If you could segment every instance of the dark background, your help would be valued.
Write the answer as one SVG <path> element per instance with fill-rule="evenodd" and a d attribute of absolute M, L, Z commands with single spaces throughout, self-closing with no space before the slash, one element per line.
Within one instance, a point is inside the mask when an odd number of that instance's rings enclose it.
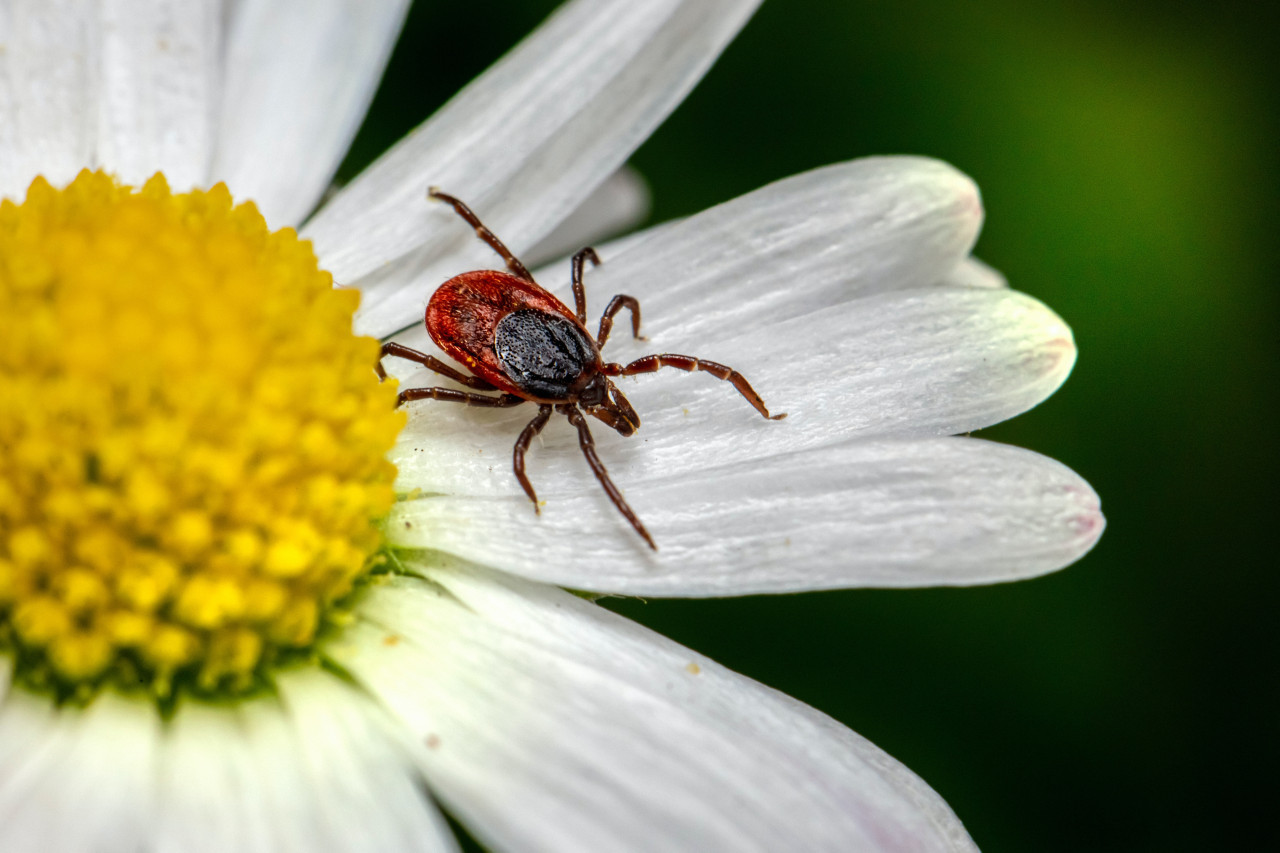
<path fill-rule="evenodd" d="M 989 217 L 977 253 L 1072 324 L 1081 356 L 1065 387 L 1036 410 L 981 434 L 1058 458 L 1085 476 L 1101 494 L 1109 526 L 1099 546 L 1080 563 L 1046 579 L 989 588 L 845 592 L 706 601 L 613 601 L 609 606 L 834 716 L 904 761 L 945 796 L 984 851 L 1165 851 L 1254 850 L 1278 843 L 1274 810 L 1278 671 L 1274 645 L 1276 488 L 1277 326 L 1275 262 L 1277 97 L 1264 4 L 1209 2 L 1014 2 L 769 0 L 686 103 L 632 159 L 654 189 L 654 221 L 685 215 L 818 165 L 874 153 L 922 153 L 949 160 L 981 185 Z M 349 178 L 533 28 L 556 4 L 550 0 L 489 0 L 480 14 L 466 4 L 418 3 L 342 175 Z"/>

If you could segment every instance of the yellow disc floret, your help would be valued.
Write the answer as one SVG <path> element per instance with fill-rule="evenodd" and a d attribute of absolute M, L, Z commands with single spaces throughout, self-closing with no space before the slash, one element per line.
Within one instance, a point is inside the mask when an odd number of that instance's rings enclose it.
<path fill-rule="evenodd" d="M 253 204 L 234 205 L 225 186 L 175 196 L 159 174 L 138 190 L 86 170 L 62 191 L 37 178 L 22 205 L 0 202 L 0 653 L 13 657 L 20 678 L 64 692 L 88 692 L 107 680 L 149 688 L 163 697 L 182 684 L 203 692 L 244 690 L 274 663 L 310 646 L 334 604 L 352 591 L 381 545 L 378 522 L 392 504 L 394 468 L 384 458 L 403 422 L 392 385 L 376 381 L 377 341 L 350 332 L 358 293 L 334 288 L 309 247 L 289 228 L 271 234 Z"/>

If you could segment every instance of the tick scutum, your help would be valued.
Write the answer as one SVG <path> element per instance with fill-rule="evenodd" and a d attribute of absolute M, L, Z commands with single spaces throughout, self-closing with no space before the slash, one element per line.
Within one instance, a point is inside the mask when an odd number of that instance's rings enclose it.
<path fill-rule="evenodd" d="M 549 400 L 565 400 L 569 398 L 574 385 L 598 357 L 595 347 L 579 327 L 567 319 L 551 313 L 528 309 L 510 312 L 497 324 L 494 337 L 494 352 L 504 371 L 518 387 L 533 396 Z"/>

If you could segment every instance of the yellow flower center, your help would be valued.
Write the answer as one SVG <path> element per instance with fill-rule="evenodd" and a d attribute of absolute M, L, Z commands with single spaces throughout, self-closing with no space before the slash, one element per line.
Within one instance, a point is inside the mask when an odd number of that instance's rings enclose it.
<path fill-rule="evenodd" d="M 392 383 L 379 384 L 373 371 L 379 342 L 350 333 L 358 293 L 335 289 L 307 244 L 289 228 L 270 234 L 253 204 L 234 205 L 226 186 L 174 196 L 159 173 L 138 191 L 86 170 L 61 192 L 37 177 L 22 205 L 0 202 L 0 648 L 25 684 L 84 697 L 107 681 L 169 697 L 175 689 L 214 692 L 246 691 L 278 664 L 307 649 L 337 604 L 370 567 L 381 545 L 379 522 L 392 504 L 394 467 L 384 458 L 402 424 Z"/>

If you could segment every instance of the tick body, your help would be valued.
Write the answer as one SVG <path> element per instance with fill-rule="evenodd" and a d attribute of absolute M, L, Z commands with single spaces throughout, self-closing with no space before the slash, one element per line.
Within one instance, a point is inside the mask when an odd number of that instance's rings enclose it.
<path fill-rule="evenodd" d="M 730 382 L 763 417 L 777 421 L 786 414 L 771 415 L 759 396 L 740 373 L 727 366 L 689 356 L 666 353 L 645 356 L 626 365 L 604 361 L 601 353 L 616 315 L 625 308 L 630 312 L 633 335 L 639 339 L 640 307 L 633 297 L 617 294 L 607 306 L 594 337 L 587 329 L 583 269 L 586 262 L 600 263 L 593 248 L 582 248 L 571 261 L 575 311 L 537 284 L 527 269 L 462 201 L 431 188 L 429 197 L 448 203 L 505 262 L 508 271 L 480 270 L 460 274 L 441 285 L 430 299 L 425 316 L 426 329 L 439 348 L 471 371 L 469 376 L 434 357 L 393 342 L 382 345 L 381 357 L 395 356 L 415 361 L 476 391 L 501 392 L 498 396 L 439 387 L 405 389 L 399 394 L 398 405 L 416 400 L 433 399 L 489 407 L 508 407 L 532 401 L 539 411 L 522 431 L 513 448 L 514 474 L 538 512 L 536 493 L 525 472 L 525 455 L 533 438 L 543 429 L 553 412 L 563 414 L 577 430 L 583 456 L 615 506 L 650 547 L 656 550 L 654 540 L 619 492 L 596 453 L 585 416 L 595 417 L 624 436 L 633 435 L 641 423 L 637 413 L 609 378 L 652 372 L 665 367 L 704 372 Z M 376 371 L 385 378 L 380 358 Z"/>

